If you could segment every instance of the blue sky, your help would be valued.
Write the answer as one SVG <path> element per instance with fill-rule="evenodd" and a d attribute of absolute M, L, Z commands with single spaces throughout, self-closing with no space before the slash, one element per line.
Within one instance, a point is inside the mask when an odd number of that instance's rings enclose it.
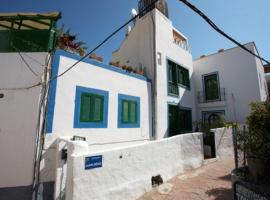
<path fill-rule="evenodd" d="M 137 8 L 137 0 L 42 0 L 1 0 L 0 12 L 39 12 L 62 11 L 62 19 L 59 21 L 58 26 L 65 24 L 65 28 L 70 28 L 73 33 L 78 33 L 79 40 L 86 42 L 89 50 L 93 48 L 109 34 L 129 19 L 131 8 Z M 196 0 L 189 0 L 195 5 L 208 15 L 215 23 L 227 33 L 242 43 L 254 41 L 258 48 L 260 55 L 270 61 L 270 0 Z M 168 0 L 170 18 L 173 22 L 174 26 L 189 38 L 192 49 L 193 58 L 198 58 L 200 55 L 213 53 L 222 48 L 228 48 L 236 46 L 215 32 L 197 15 L 183 4 L 177 0 Z M 124 36 L 124 30 L 97 51 L 97 53 L 104 56 L 106 63 L 110 60 L 112 51 L 118 48 Z"/>

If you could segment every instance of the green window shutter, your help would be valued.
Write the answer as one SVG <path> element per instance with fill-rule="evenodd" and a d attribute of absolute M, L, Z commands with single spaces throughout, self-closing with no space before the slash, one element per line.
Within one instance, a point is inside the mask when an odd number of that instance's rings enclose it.
<path fill-rule="evenodd" d="M 83 122 L 89 122 L 90 120 L 90 107 L 91 99 L 90 95 L 86 94 L 87 93 L 82 93 L 81 97 L 81 101 L 80 116 L 80 121 Z"/>
<path fill-rule="evenodd" d="M 206 100 L 215 100 L 219 98 L 219 87 L 217 78 L 217 74 L 211 74 L 213 75 L 209 75 L 204 77 L 205 91 L 205 96 Z"/>
<path fill-rule="evenodd" d="M 122 123 L 130 124 L 134 124 L 137 123 L 137 102 L 133 101 L 126 100 L 122 100 Z"/>
<path fill-rule="evenodd" d="M 122 103 L 122 123 L 128 123 L 129 121 L 129 102 L 125 100 L 123 100 Z"/>
<path fill-rule="evenodd" d="M 137 103 L 135 102 L 130 102 L 129 105 L 129 119 L 130 123 L 136 123 L 137 121 Z"/>
<path fill-rule="evenodd" d="M 173 66 L 172 68 L 172 64 L 169 60 L 168 65 L 168 82 L 172 83 L 173 82 L 173 78 L 171 77 L 173 77 L 172 70 Z"/>
<path fill-rule="evenodd" d="M 104 97 L 100 95 L 93 94 L 87 93 L 82 93 L 81 96 L 81 102 L 80 117 L 80 121 L 83 122 L 99 122 L 103 121 L 104 102 Z"/>
<path fill-rule="evenodd" d="M 94 122 L 98 122 L 103 121 L 103 112 L 104 98 L 103 96 L 95 95 L 93 95 L 92 102 L 93 102 L 92 105 L 91 113 L 92 117 L 92 121 Z"/>

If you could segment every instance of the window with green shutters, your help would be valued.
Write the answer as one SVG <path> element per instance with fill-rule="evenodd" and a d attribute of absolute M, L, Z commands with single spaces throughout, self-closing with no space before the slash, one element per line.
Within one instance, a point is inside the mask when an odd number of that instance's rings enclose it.
<path fill-rule="evenodd" d="M 104 96 L 95 94 L 87 93 L 82 93 L 81 96 L 81 101 L 80 118 L 80 122 L 102 122 L 103 120 L 104 101 Z"/>
<path fill-rule="evenodd" d="M 140 97 L 127 95 L 123 94 L 118 94 L 118 128 L 140 128 Z"/>
<path fill-rule="evenodd" d="M 189 70 L 169 60 L 168 61 L 168 93 L 174 95 L 179 95 L 178 85 L 182 86 L 188 89 L 190 89 L 190 83 L 189 74 Z"/>
<path fill-rule="evenodd" d="M 210 101 L 220 99 L 219 84 L 218 78 L 218 74 L 216 73 L 212 73 L 214 74 L 205 75 L 203 76 L 204 80 L 204 91 L 205 99 L 206 101 Z"/>
<path fill-rule="evenodd" d="M 122 123 L 127 124 L 127 123 L 130 124 L 136 124 L 137 122 L 137 103 L 136 101 L 122 100 Z"/>

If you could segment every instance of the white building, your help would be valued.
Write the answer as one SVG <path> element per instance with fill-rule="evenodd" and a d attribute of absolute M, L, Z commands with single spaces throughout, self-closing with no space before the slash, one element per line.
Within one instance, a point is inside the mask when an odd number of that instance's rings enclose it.
<path fill-rule="evenodd" d="M 59 13 L 38 14 L 32 13 L 2 13 L 0 16 L 0 115 L 0 200 L 19 199 L 31 199 L 32 193 L 34 174 L 34 170 L 37 163 L 35 161 L 37 136 L 40 131 L 43 118 L 41 117 L 44 113 L 44 107 L 40 104 L 45 88 L 41 82 L 46 82 L 51 58 L 50 53 L 54 48 L 56 34 L 55 33 L 56 22 L 60 17 Z"/>
<path fill-rule="evenodd" d="M 160 1 L 152 11 L 143 13 L 134 23 L 118 50 L 113 52 L 113 62 L 123 65 L 146 69 L 146 77 L 120 68 L 89 59 L 85 59 L 64 75 L 50 82 L 46 122 L 44 126 L 44 143 L 40 173 L 40 180 L 43 184 L 43 191 L 51 195 L 51 190 L 64 165 L 57 165 L 56 161 L 64 151 L 59 151 L 57 144 L 57 139 L 62 138 L 69 140 L 75 136 L 84 137 L 92 151 L 130 144 L 141 143 L 150 140 L 159 139 L 193 131 L 192 121 L 203 120 L 210 123 L 222 114 L 229 120 L 244 123 L 249 111 L 248 105 L 252 101 L 264 101 L 267 97 L 262 64 L 258 59 L 239 48 L 230 49 L 193 61 L 187 37 L 174 27 L 168 16 L 166 1 Z M 23 53 L 29 66 L 27 66 L 16 50 L 4 52 L 1 45 L 0 50 L 1 67 L 0 72 L 0 106 L 1 110 L 0 117 L 0 157 L 1 161 L 0 170 L 0 199 L 16 199 L 13 195 L 20 196 L 24 199 L 29 199 L 31 195 L 34 176 L 36 142 L 39 122 L 42 86 L 24 90 L 6 90 L 10 88 L 16 88 L 42 82 L 47 79 L 44 71 L 48 66 L 51 71 L 49 78 L 53 78 L 62 73 L 81 58 L 76 55 L 58 49 L 51 60 L 46 58 L 50 50 L 44 51 L 37 50 L 30 53 Z M 139 6 L 140 11 L 153 1 L 141 0 Z M 250 43 L 245 46 L 258 54 L 254 43 Z M 7 27 L 2 23 L 0 17 L 0 26 Z M 35 73 L 28 70 L 30 66 Z"/>
<path fill-rule="evenodd" d="M 219 52 L 206 56 L 201 56 L 201 58 L 194 61 L 194 82 L 196 90 L 197 110 L 197 119 L 207 122 L 211 122 L 221 115 L 224 115 L 227 120 L 244 124 L 247 116 L 250 112 L 249 105 L 252 101 L 263 101 L 267 100 L 267 86 L 265 78 L 263 64 L 259 59 L 239 47 L 235 47 L 227 50 L 220 50 Z M 258 52 L 254 42 L 244 45 L 250 50 L 258 55 Z"/>
<path fill-rule="evenodd" d="M 168 17 L 166 6 L 157 6 L 160 10 L 155 9 L 137 19 L 134 26 L 122 43 L 119 49 L 113 52 L 113 61 L 134 66 L 146 67 L 147 76 L 152 79 L 153 89 L 153 105 L 152 109 L 153 113 L 155 138 L 159 139 L 185 132 L 192 132 L 192 123 L 196 118 L 196 112 L 194 86 L 191 82 L 193 74 L 192 56 L 189 47 L 187 38 L 179 31 L 174 26 Z M 142 9 L 151 1 L 141 1 Z"/>

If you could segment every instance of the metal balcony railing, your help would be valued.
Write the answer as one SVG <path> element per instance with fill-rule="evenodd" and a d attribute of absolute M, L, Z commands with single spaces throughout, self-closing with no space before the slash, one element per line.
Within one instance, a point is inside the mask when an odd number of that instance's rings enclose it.
<path fill-rule="evenodd" d="M 169 83 L 168 84 L 168 93 L 172 95 L 177 95 L 178 97 L 179 93 L 179 89 L 177 84 Z"/>
<path fill-rule="evenodd" d="M 218 95 L 210 95 L 206 96 L 204 91 L 199 91 L 198 94 L 198 103 L 206 103 L 215 102 L 226 101 L 226 92 L 225 88 L 219 88 L 219 92 Z"/>
<path fill-rule="evenodd" d="M 189 51 L 187 52 L 191 53 L 191 47 L 186 43 L 188 42 L 182 41 L 181 41 L 174 39 L 173 43 L 174 41 L 174 45 L 175 44 L 186 51 Z"/>

